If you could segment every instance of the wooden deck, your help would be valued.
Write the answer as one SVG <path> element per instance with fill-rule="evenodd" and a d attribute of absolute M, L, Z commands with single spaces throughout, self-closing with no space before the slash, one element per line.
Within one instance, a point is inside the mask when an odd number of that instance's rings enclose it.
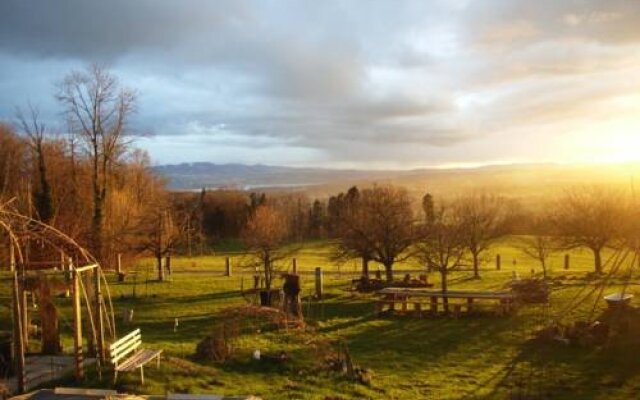
<path fill-rule="evenodd" d="M 26 356 L 25 363 L 25 369 L 26 389 L 30 390 L 35 387 L 46 383 L 52 381 L 60 379 L 74 371 L 75 365 L 73 356 L 59 356 L 37 355 Z M 0 379 L 0 384 L 4 385 L 8 388 L 10 393 L 15 393 L 17 389 L 17 385 L 16 378 L 9 378 L 5 379 Z M 95 359 L 84 359 L 85 366 L 95 363 Z"/>

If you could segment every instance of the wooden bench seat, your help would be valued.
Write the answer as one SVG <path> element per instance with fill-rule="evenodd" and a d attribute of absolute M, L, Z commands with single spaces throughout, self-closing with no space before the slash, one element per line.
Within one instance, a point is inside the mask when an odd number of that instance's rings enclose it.
<path fill-rule="evenodd" d="M 156 366 L 159 367 L 162 350 L 141 349 L 142 341 L 140 329 L 136 329 L 110 345 L 110 360 L 114 368 L 114 383 L 117 382 L 118 372 L 129 372 L 140 368 L 140 374 L 141 384 L 144 384 L 144 365 L 156 358 Z"/>

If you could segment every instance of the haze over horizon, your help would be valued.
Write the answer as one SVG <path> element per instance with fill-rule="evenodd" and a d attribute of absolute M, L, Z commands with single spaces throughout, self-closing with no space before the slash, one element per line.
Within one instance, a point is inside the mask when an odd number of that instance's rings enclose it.
<path fill-rule="evenodd" d="M 80 69 L 92 62 L 106 63 L 123 84 L 139 91 L 139 108 L 133 128 L 142 135 L 136 143 L 150 152 L 154 164 L 203 162 L 367 169 L 407 169 L 441 166 L 474 166 L 505 163 L 573 163 L 640 161 L 640 28 L 640 2 L 592 0 L 570 1 L 400 1 L 353 2 L 235 1 L 64 1 L 6 0 L 0 4 L 0 118 L 12 120 L 15 106 L 23 106 L 29 101 L 39 106 L 50 128 L 62 132 L 60 108 L 55 99 L 55 84 L 72 69 Z"/>

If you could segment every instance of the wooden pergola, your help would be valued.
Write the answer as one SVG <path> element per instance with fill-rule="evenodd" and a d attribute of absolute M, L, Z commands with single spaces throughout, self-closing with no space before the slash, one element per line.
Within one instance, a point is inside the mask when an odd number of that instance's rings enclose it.
<path fill-rule="evenodd" d="M 73 314 L 72 323 L 75 372 L 75 377 L 79 380 L 84 379 L 83 325 L 83 307 L 88 320 L 87 331 L 94 347 L 98 373 L 100 375 L 106 356 L 105 340 L 114 341 L 116 336 L 115 322 L 108 284 L 101 267 L 95 258 L 74 240 L 56 228 L 23 215 L 0 203 L 0 230 L 8 239 L 9 264 L 8 269 L 12 290 L 13 358 L 18 392 L 24 392 L 27 386 L 25 370 L 25 352 L 29 338 L 28 331 L 29 323 L 27 296 L 29 290 L 33 290 L 28 283 L 35 281 L 42 285 L 50 285 L 49 277 L 62 277 L 71 294 Z M 59 254 L 60 259 L 53 261 L 30 261 L 30 254 L 34 243 L 38 244 L 38 251 L 45 249 L 47 254 Z"/>

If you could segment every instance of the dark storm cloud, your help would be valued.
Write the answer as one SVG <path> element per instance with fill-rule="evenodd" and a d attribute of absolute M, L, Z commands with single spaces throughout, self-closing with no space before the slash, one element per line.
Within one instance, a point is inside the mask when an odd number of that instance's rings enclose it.
<path fill-rule="evenodd" d="M 157 135 L 142 142 L 156 158 L 171 161 L 199 160 L 310 164 L 332 162 L 362 166 L 370 162 L 412 166 L 432 162 L 489 161 L 507 159 L 504 149 L 520 145 L 534 127 L 540 140 L 557 136 L 557 127 L 588 113 L 594 124 L 601 123 L 599 107 L 631 93 L 628 89 L 640 83 L 637 67 L 640 58 L 638 21 L 640 1 L 531 1 L 495 0 L 479 2 L 463 0 L 419 1 L 212 1 L 122 0 L 108 1 L 62 0 L 58 1 L 4 0 L 0 7 L 0 118 L 10 117 L 14 106 L 30 99 L 42 105 L 47 115 L 57 119 L 59 110 L 53 98 L 54 84 L 68 71 L 94 61 L 107 63 L 123 82 L 140 92 L 140 112 L 135 118 L 142 131 L 152 131 Z M 501 146 L 488 146 L 494 139 L 503 141 Z M 548 127 L 542 131 L 533 125 L 541 123 Z M 182 150 L 173 151 L 172 142 Z"/>

